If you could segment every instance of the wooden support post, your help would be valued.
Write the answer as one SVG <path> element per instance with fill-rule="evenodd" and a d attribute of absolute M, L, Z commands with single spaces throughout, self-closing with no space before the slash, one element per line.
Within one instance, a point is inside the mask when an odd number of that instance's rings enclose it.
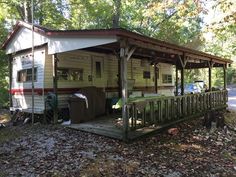
<path fill-rule="evenodd" d="M 212 70 L 214 63 L 215 62 L 210 61 L 208 62 L 209 72 L 209 90 L 211 93 L 212 89 Z M 209 106 L 210 104 L 210 109 L 212 109 L 213 105 L 212 106 L 213 94 L 212 92 L 210 95 L 209 102 L 210 102 Z"/>
<path fill-rule="evenodd" d="M 157 81 L 158 77 L 158 72 L 157 63 L 154 63 L 154 81 L 155 89 L 155 93 L 158 93 L 158 87 L 157 89 L 158 85 L 158 79 Z"/>
<path fill-rule="evenodd" d="M 184 73 L 185 67 L 187 63 L 187 59 L 188 60 L 185 56 L 185 53 L 183 53 L 182 58 L 179 54 L 179 59 L 181 66 L 181 95 L 183 96 L 184 94 Z M 185 116 L 185 112 L 186 108 L 185 105 L 186 107 L 185 102 L 185 98 L 186 97 L 182 97 L 181 104 L 181 110 L 182 116 Z"/>
<path fill-rule="evenodd" d="M 213 68 L 209 67 L 209 91 L 212 91 L 212 69 Z"/>
<path fill-rule="evenodd" d="M 176 63 L 176 77 L 175 88 L 176 86 L 175 96 L 178 96 L 178 78 L 179 80 L 178 75 L 178 68 Z"/>
<path fill-rule="evenodd" d="M 125 50 L 124 46 L 121 46 L 120 50 L 120 54 L 121 72 L 120 71 L 121 75 L 122 93 L 122 110 L 123 128 L 123 138 L 126 142 L 127 139 L 128 133 L 128 119 L 126 106 L 128 97 L 127 82 L 127 60 L 125 56 Z"/>
<path fill-rule="evenodd" d="M 9 103 L 10 105 L 8 106 L 12 107 L 13 106 L 12 99 L 12 92 L 11 94 L 12 86 L 12 55 L 8 55 L 8 61 L 9 75 Z"/>
<path fill-rule="evenodd" d="M 212 91 L 212 70 L 214 63 L 215 62 L 210 61 L 209 63 L 208 61 L 209 73 L 209 91 Z"/>
<path fill-rule="evenodd" d="M 118 61 L 118 69 L 117 67 L 118 71 L 117 77 L 118 81 L 117 79 L 118 91 L 118 97 L 121 98 L 122 96 L 122 90 L 121 75 L 121 62 L 120 53 L 115 50 L 113 50 L 113 53 L 116 57 Z"/>
<path fill-rule="evenodd" d="M 181 71 L 181 95 L 184 95 L 184 69 L 182 66 Z"/>
<path fill-rule="evenodd" d="M 225 64 L 223 65 L 224 79 L 224 90 L 226 90 L 227 86 L 227 74 L 226 70 L 227 68 L 227 64 Z"/>
<path fill-rule="evenodd" d="M 186 64 L 187 64 L 188 58 L 185 57 L 185 53 L 184 52 L 182 58 L 179 54 L 179 58 L 181 66 L 181 95 L 184 95 L 184 72 Z"/>
<path fill-rule="evenodd" d="M 127 111 L 128 92 L 127 75 L 127 62 L 132 55 L 136 48 L 136 47 L 129 49 L 129 47 L 126 41 L 125 40 L 121 40 L 120 43 L 120 65 L 121 63 L 120 72 L 121 76 L 122 92 L 122 111 L 123 129 L 123 140 L 126 141 L 128 140 L 128 135 L 129 119 Z"/>
<path fill-rule="evenodd" d="M 57 79 L 58 81 L 57 76 L 57 65 L 58 63 L 57 54 L 53 54 L 52 56 L 53 64 L 53 89 L 55 96 L 55 104 L 53 112 L 53 121 L 55 125 L 58 121 L 58 84 Z"/>
<path fill-rule="evenodd" d="M 119 98 L 122 97 L 122 83 L 121 79 L 122 81 L 121 76 L 121 60 L 120 56 L 116 57 L 118 58 L 118 84 L 117 82 L 119 90 L 118 92 Z"/>

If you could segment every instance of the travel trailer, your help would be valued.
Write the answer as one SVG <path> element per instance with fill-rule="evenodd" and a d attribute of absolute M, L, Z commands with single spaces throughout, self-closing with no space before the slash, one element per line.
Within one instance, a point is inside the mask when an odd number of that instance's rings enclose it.
<path fill-rule="evenodd" d="M 35 50 L 34 57 L 34 82 L 35 86 L 34 103 L 34 113 L 43 114 L 45 110 L 45 100 L 48 94 L 55 91 L 55 82 L 54 78 L 56 75 L 57 85 L 58 108 L 67 108 L 70 95 L 77 92 L 80 88 L 92 86 L 99 88 L 105 92 L 106 98 L 110 98 L 119 97 L 119 80 L 120 70 L 119 54 L 115 47 L 120 38 L 121 33 L 141 36 L 122 29 L 102 30 L 60 31 L 47 29 L 36 25 L 34 28 L 34 46 Z M 32 106 L 32 53 L 31 48 L 32 42 L 31 38 L 32 36 L 31 25 L 23 22 L 18 22 L 13 31 L 3 46 L 10 59 L 11 83 L 10 89 L 12 105 L 11 103 L 11 110 L 19 109 L 25 112 L 31 112 Z M 132 56 L 127 62 L 127 77 L 129 96 L 141 96 L 158 94 L 163 95 L 173 95 L 174 91 L 173 65 L 167 63 L 155 62 L 155 55 L 152 59 L 144 54 Z"/>

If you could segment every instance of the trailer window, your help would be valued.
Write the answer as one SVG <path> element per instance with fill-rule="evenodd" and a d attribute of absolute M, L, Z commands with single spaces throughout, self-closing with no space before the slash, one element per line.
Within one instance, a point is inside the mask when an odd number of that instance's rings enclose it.
<path fill-rule="evenodd" d="M 96 78 L 101 78 L 101 62 L 97 61 L 95 62 L 96 70 Z"/>
<path fill-rule="evenodd" d="M 58 68 L 57 72 L 58 80 L 69 80 L 69 69 L 60 69 Z"/>
<path fill-rule="evenodd" d="M 62 80 L 77 81 L 83 81 L 83 69 L 66 68 L 65 68 L 58 68 L 57 72 L 58 78 L 58 80 Z"/>
<path fill-rule="evenodd" d="M 76 81 L 76 80 L 81 81 L 83 81 L 83 70 L 81 69 L 72 69 L 70 72 L 70 79 Z"/>
<path fill-rule="evenodd" d="M 150 71 L 143 71 L 143 78 L 146 79 L 150 79 L 151 78 L 151 74 Z"/>
<path fill-rule="evenodd" d="M 17 76 L 17 81 L 20 82 L 27 82 L 32 81 L 32 69 L 30 68 L 31 69 L 26 69 L 18 71 Z M 37 75 L 37 68 L 34 68 L 34 81 L 36 81 Z"/>
<path fill-rule="evenodd" d="M 162 82 L 165 83 L 172 83 L 172 75 L 167 74 L 163 74 L 162 77 Z"/>

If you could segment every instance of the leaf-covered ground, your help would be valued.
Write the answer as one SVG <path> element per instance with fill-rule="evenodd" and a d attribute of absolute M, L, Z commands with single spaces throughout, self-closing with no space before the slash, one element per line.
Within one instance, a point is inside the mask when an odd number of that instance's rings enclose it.
<path fill-rule="evenodd" d="M 175 127 L 180 131 L 175 135 L 170 134 L 166 131 L 155 136 L 128 144 L 115 140 L 83 132 L 68 129 L 60 126 L 44 125 L 37 124 L 33 126 L 27 125 L 14 127 L 10 126 L 0 129 L 0 176 L 96 176 L 151 176 L 149 177 L 158 176 L 172 177 L 185 176 L 236 176 L 236 133 L 232 130 L 222 130 L 216 129 L 206 130 L 201 124 L 200 119 L 181 124 Z"/>

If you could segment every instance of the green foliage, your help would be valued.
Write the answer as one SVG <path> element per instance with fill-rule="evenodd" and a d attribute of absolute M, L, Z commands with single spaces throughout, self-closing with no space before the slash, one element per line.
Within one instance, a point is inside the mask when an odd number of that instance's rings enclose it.
<path fill-rule="evenodd" d="M 202 80 L 206 82 L 207 84 L 208 82 L 208 69 L 188 69 L 190 70 L 185 70 L 185 83 L 192 83 L 197 80 Z"/>
<path fill-rule="evenodd" d="M 6 106 L 8 102 L 8 69 L 8 62 L 6 54 L 5 55 L 4 51 L 0 50 L 0 83 L 0 107 Z M 5 40 L 7 33 L 7 31 L 4 26 L 4 21 L 2 20 L 0 20 L 0 43 L 1 43 Z"/>
<path fill-rule="evenodd" d="M 224 79 L 223 70 L 222 68 L 214 68 L 212 72 L 212 86 L 215 87 L 219 87 L 223 88 L 224 83 Z"/>
<path fill-rule="evenodd" d="M 235 84 L 236 82 L 236 69 L 231 67 L 227 69 L 227 83 L 230 84 Z"/>
<path fill-rule="evenodd" d="M 40 1 L 36 2 L 36 5 L 34 9 L 35 13 L 33 14 L 35 15 L 34 20 L 35 22 L 41 24 L 39 25 L 45 26 L 49 28 L 60 29 L 66 29 L 70 27 L 68 19 L 65 18 L 68 7 L 64 4 L 62 0 L 54 0 L 56 1 L 48 0 L 43 0 L 45 1 Z"/>
<path fill-rule="evenodd" d="M 211 23 L 209 23 L 207 27 L 205 32 L 211 35 L 211 39 L 210 40 L 205 42 L 204 51 L 205 51 L 212 54 L 224 57 L 230 59 L 234 59 L 236 54 L 236 25 L 235 21 L 236 17 L 236 11 L 235 13 L 236 4 L 234 0 L 219 0 L 215 1 L 212 1 L 212 4 L 214 4 L 213 9 L 217 14 L 217 18 L 213 19 Z M 227 68 L 227 81 L 230 85 L 230 83 L 235 83 L 236 81 L 236 65 L 234 64 L 233 63 L 232 68 Z M 215 83 L 220 84 L 220 82 L 217 76 L 216 76 L 212 79 L 214 79 Z M 222 70 L 221 70 L 215 75 L 217 75 L 221 76 Z"/>
<path fill-rule="evenodd" d="M 202 4 L 191 0 L 186 2 L 179 0 L 173 1 L 169 0 L 165 1 L 141 0 L 85 0 L 69 0 L 68 6 L 69 22 L 68 26 L 72 29 L 82 29 L 105 28 L 109 28 L 114 27 L 114 19 L 119 17 L 119 23 L 120 27 L 149 36 L 174 43 L 187 45 L 195 41 L 196 44 L 194 48 L 199 46 L 200 42 L 197 44 L 196 40 L 201 34 L 201 21 L 200 14 L 202 11 Z"/>
<path fill-rule="evenodd" d="M 70 16 L 69 16 L 71 24 L 71 27 L 75 29 L 84 29 L 105 28 L 110 28 L 112 27 L 113 3 L 112 1 L 96 0 L 70 0 L 69 2 L 70 12 Z"/>

